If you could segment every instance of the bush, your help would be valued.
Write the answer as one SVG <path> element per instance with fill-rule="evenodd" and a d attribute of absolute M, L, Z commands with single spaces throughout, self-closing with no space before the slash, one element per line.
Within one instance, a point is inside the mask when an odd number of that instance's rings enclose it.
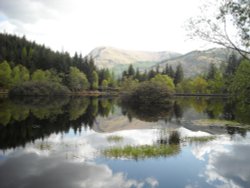
<path fill-rule="evenodd" d="M 170 99 L 171 98 L 173 93 L 172 92 L 165 84 L 163 85 L 157 82 L 153 82 L 149 81 L 148 82 L 144 82 L 140 84 L 131 91 L 124 94 L 121 98 L 121 103 L 126 109 L 130 114 L 136 117 L 145 121 L 158 121 L 156 120 L 162 119 L 168 116 L 172 109 L 172 103 Z"/>
<path fill-rule="evenodd" d="M 66 87 L 58 83 L 43 82 L 35 81 L 28 81 L 30 82 L 25 82 L 17 86 L 12 88 L 9 92 L 9 95 L 12 96 L 47 96 L 64 95 L 70 93 L 69 89 Z"/>
<path fill-rule="evenodd" d="M 157 82 L 153 82 L 147 81 L 149 82 L 144 82 L 140 84 L 140 85 L 130 92 L 125 95 L 124 98 L 130 102 L 140 104 L 156 104 L 163 103 L 170 100 L 168 99 L 171 98 L 172 94 L 173 94 L 171 90 L 165 85 L 163 85 Z"/>

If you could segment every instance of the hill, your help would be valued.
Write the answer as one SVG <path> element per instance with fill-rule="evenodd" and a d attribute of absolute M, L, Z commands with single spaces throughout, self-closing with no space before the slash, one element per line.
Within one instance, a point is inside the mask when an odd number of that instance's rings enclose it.
<path fill-rule="evenodd" d="M 129 64 L 133 64 L 134 67 L 137 68 L 143 69 L 151 67 L 156 64 L 164 60 L 171 59 L 180 56 L 181 54 L 174 52 L 163 51 L 159 52 L 136 51 L 132 51 L 119 49 L 110 47 L 99 47 L 92 50 L 89 54 L 89 56 L 92 56 L 95 62 L 95 65 L 100 68 L 108 68 L 113 69 L 116 74 L 120 73 L 124 70 L 126 70 Z"/>
<path fill-rule="evenodd" d="M 184 73 L 185 77 L 190 77 L 206 72 L 211 64 L 214 63 L 218 68 L 224 62 L 226 62 L 231 54 L 232 54 L 232 50 L 230 50 L 223 48 L 214 48 L 204 51 L 193 51 L 184 55 L 174 58 L 162 61 L 160 63 L 151 67 L 151 68 L 155 69 L 159 64 L 159 66 L 161 70 L 165 68 L 167 64 L 172 66 L 174 68 L 179 64 L 181 64 L 184 70 Z"/>

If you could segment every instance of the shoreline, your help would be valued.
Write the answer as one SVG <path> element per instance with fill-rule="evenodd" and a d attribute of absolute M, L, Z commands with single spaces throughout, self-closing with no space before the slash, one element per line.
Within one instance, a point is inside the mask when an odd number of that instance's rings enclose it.
<path fill-rule="evenodd" d="M 102 91 L 94 90 L 96 91 L 91 91 L 73 92 L 69 93 L 65 95 L 53 95 L 56 96 L 118 96 L 122 94 L 122 92 L 112 91 Z M 204 93 L 196 94 L 188 93 L 190 94 L 184 93 L 174 93 L 173 96 L 176 97 L 204 97 L 229 97 L 229 94 L 208 94 Z M 18 96 L 31 96 L 35 97 L 46 96 L 52 96 L 50 95 L 15 95 Z M 1 91 L 0 94 L 0 96 L 8 96 L 8 91 Z"/>

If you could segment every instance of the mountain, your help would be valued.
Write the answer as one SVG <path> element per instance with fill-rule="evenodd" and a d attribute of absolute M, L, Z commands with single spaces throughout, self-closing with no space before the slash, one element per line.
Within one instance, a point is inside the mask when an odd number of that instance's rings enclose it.
<path fill-rule="evenodd" d="M 133 64 L 134 68 L 139 68 L 141 71 L 146 70 L 155 69 L 159 65 L 161 71 L 166 67 L 166 64 L 171 65 L 174 69 L 179 64 L 181 64 L 184 70 L 185 77 L 191 77 L 196 75 L 201 74 L 207 71 L 211 63 L 213 63 L 218 67 L 224 62 L 226 62 L 233 51 L 223 48 L 213 48 L 208 50 L 202 51 L 193 51 L 183 55 L 179 53 L 173 52 L 164 51 L 158 52 L 134 51 L 123 50 L 115 48 L 109 47 L 98 47 L 93 50 L 88 54 L 94 58 L 96 66 L 100 68 L 109 68 L 113 70 L 117 75 L 121 75 L 122 71 L 127 70 L 129 64 Z"/>
<path fill-rule="evenodd" d="M 98 47 L 91 51 L 88 55 L 93 57 L 96 66 L 100 68 L 108 68 L 113 69 L 116 73 L 119 72 L 121 73 L 124 70 L 126 70 L 129 64 L 133 64 L 135 68 L 148 68 L 164 60 L 171 59 L 180 56 L 181 54 L 174 52 L 169 52 L 165 51 L 157 52 L 135 51 L 124 50 L 110 47 Z"/>
<path fill-rule="evenodd" d="M 151 69 L 155 69 L 159 64 L 160 70 L 161 70 L 165 68 L 167 64 L 172 66 L 174 68 L 179 64 L 181 64 L 183 68 L 185 77 L 190 77 L 203 73 L 207 71 L 211 63 L 213 63 L 218 67 L 224 62 L 226 62 L 233 51 L 223 48 L 214 48 L 204 51 L 193 51 L 184 55 L 174 58 L 166 60 L 163 61 L 158 64 L 151 67 Z"/>

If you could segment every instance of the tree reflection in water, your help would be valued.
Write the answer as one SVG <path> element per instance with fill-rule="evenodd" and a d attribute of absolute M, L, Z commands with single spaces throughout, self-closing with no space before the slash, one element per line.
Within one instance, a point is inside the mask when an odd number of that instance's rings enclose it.
<path fill-rule="evenodd" d="M 135 118 L 142 121 L 155 122 L 162 120 L 165 122 L 171 122 L 174 118 L 176 124 L 182 124 L 182 119 L 186 111 L 193 109 L 197 112 L 207 114 L 208 118 L 233 120 L 248 124 L 250 123 L 249 114 L 248 114 L 250 106 L 246 104 L 241 104 L 233 102 L 229 100 L 222 99 L 200 98 L 188 97 L 190 98 L 176 98 L 166 102 L 148 106 L 144 105 L 131 104 L 119 102 L 117 107 L 117 99 L 107 98 L 85 97 L 47 98 L 26 98 L 16 99 L 0 98 L 0 149 L 14 148 L 20 146 L 25 146 L 26 143 L 35 141 L 37 139 L 42 139 L 54 133 L 67 133 L 71 128 L 76 132 L 80 132 L 84 129 L 89 128 L 91 129 L 95 123 L 98 116 L 104 117 L 108 117 L 117 110 L 121 110 L 122 114 L 127 116 L 131 122 Z M 243 137 L 246 133 L 246 130 L 238 128 L 232 128 L 228 127 L 227 129 L 229 134 L 240 133 Z M 159 139 L 159 143 L 171 143 L 169 142 L 177 143 L 179 142 L 178 135 L 173 133 L 171 141 L 164 141 Z"/>

